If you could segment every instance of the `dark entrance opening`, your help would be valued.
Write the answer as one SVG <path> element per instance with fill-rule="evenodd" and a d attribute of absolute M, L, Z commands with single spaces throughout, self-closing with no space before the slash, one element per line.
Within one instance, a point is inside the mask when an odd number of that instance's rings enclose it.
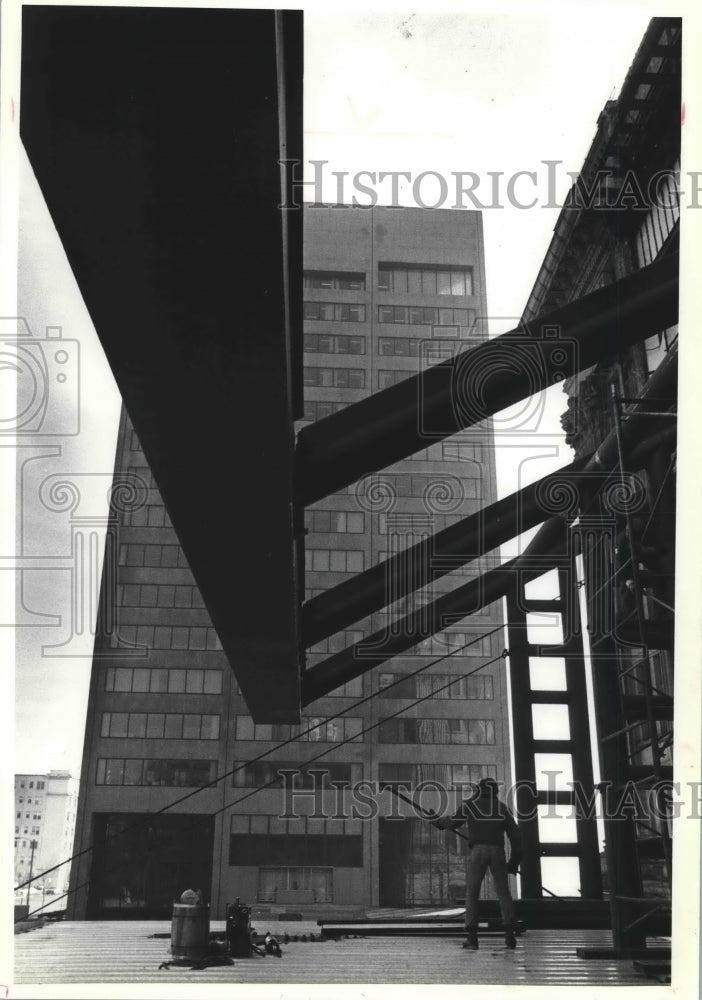
<path fill-rule="evenodd" d="M 210 815 L 95 814 L 95 845 L 89 894 L 88 919 L 170 919 L 173 907 L 185 889 L 202 890 L 205 900 L 209 900 L 213 862 L 214 820 Z"/>
<path fill-rule="evenodd" d="M 453 834 L 438 830 L 426 821 L 417 819 L 381 819 L 379 829 L 379 905 L 390 907 L 440 905 L 454 905 L 463 898 L 465 882 L 464 858 L 456 849 L 457 845 Z"/>

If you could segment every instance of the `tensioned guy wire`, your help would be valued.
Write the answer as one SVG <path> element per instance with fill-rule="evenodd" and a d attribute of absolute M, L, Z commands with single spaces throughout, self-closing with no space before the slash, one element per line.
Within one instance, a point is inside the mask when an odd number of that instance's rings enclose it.
<path fill-rule="evenodd" d="M 379 692 L 374 692 L 351 704 L 341 711 L 287 739 L 205 784 L 194 789 L 150 814 L 149 819 L 137 822 L 105 838 L 103 844 L 143 827 L 152 817 L 164 813 L 208 788 L 213 786 L 252 764 L 275 753 L 329 722 L 342 717 L 349 712 L 375 698 Z M 352 736 L 335 743 L 309 760 L 301 763 L 298 767 L 301 773 L 313 763 L 377 727 L 387 721 L 400 715 L 419 704 L 433 697 L 439 692 L 493 664 L 506 656 L 505 652 L 468 672 L 458 675 L 449 682 L 433 690 L 428 694 L 407 704 L 396 712 L 386 716 Z M 383 693 L 453 656 L 483 639 L 504 629 L 500 626 L 479 635 L 470 641 L 408 673 L 400 675 L 395 681 L 383 688 Z M 92 852 L 95 846 L 91 844 L 58 864 L 17 885 L 15 891 L 19 890 L 70 862 Z M 215 816 L 266 788 L 279 783 L 277 776 L 264 784 L 258 786 L 239 799 L 225 805 L 207 816 Z M 57 898 L 50 905 L 68 897 L 75 892 L 90 885 L 89 879 Z M 46 907 L 41 906 L 26 916 L 30 916 Z"/>

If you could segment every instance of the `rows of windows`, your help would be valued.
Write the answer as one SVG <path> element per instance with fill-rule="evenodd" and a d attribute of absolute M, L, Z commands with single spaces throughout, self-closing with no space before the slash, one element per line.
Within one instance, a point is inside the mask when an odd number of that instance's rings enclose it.
<path fill-rule="evenodd" d="M 361 511 L 313 510 L 307 509 L 305 513 L 305 527 L 309 532 L 324 533 L 363 533 L 365 529 L 365 514 Z"/>
<path fill-rule="evenodd" d="M 133 567 L 149 567 L 188 568 L 188 563 L 182 550 L 179 545 L 131 544 L 121 544 L 119 548 L 119 565 Z"/>
<path fill-rule="evenodd" d="M 347 335 L 323 333 L 304 333 L 304 351 L 311 353 L 364 355 L 366 352 L 366 337 L 359 335 Z"/>
<path fill-rule="evenodd" d="M 29 780 L 28 782 L 20 780 L 19 787 L 23 788 L 27 787 L 32 790 L 35 786 L 35 780 Z M 45 790 L 45 780 L 36 780 L 36 790 Z"/>
<path fill-rule="evenodd" d="M 333 893 L 333 868 L 280 866 L 278 867 L 260 867 L 258 877 L 257 900 L 261 902 L 276 902 L 279 898 L 279 892 L 300 891 L 311 893 L 315 903 L 332 903 L 334 898 Z"/>
<path fill-rule="evenodd" d="M 480 445 L 454 441 L 442 441 L 442 458 L 447 461 L 473 461 L 478 463 L 482 463 L 482 450 Z"/>
<path fill-rule="evenodd" d="M 183 608 L 203 608 L 205 604 L 197 586 L 183 585 L 124 584 L 118 587 L 118 606 L 140 607 Z"/>
<path fill-rule="evenodd" d="M 304 366 L 303 371 L 304 386 L 323 387 L 352 388 L 365 388 L 366 382 L 366 373 L 364 369 L 342 368 L 327 368 L 312 366 Z"/>
<path fill-rule="evenodd" d="M 294 789 L 331 788 L 335 784 L 354 784 L 362 779 L 362 765 L 358 763 L 343 763 L 320 761 L 312 763 L 309 769 L 301 770 L 301 762 L 261 760 L 245 764 L 236 764 L 232 782 L 233 787 L 258 787 L 270 785 L 278 787 L 283 785 L 284 779 L 281 771 L 295 771 L 292 781 Z M 289 788 L 291 778 L 287 777 L 287 783 Z"/>
<path fill-rule="evenodd" d="M 323 742 L 362 741 L 362 718 L 349 717 L 327 720 L 316 717 L 303 717 L 301 725 L 279 724 L 254 724 L 250 716 L 242 716 L 235 717 L 235 738 L 241 740 L 265 740 L 280 741 L 292 739 L 304 742 Z"/>
<path fill-rule="evenodd" d="M 40 834 L 41 830 L 39 826 L 35 826 L 31 828 L 31 835 L 36 835 Z M 26 827 L 22 829 L 24 835 L 28 835 L 30 832 L 30 828 Z M 15 828 L 15 834 L 18 835 L 21 829 L 17 826 Z M 22 841 L 22 846 L 26 848 L 27 844 L 26 841 Z"/>
<path fill-rule="evenodd" d="M 308 320 L 359 322 L 365 322 L 366 316 L 366 308 L 365 304 L 305 301 L 303 305 L 303 319 Z"/>
<path fill-rule="evenodd" d="M 417 512 L 404 514 L 384 513 L 378 514 L 377 529 L 379 534 L 393 536 L 393 542 L 406 538 L 411 543 L 429 535 L 437 533 L 464 520 L 464 515 L 440 514 L 434 513 L 430 514 Z M 424 490 L 402 495 L 416 496 L 423 496 Z M 432 479 L 425 479 L 425 490 L 427 483 L 431 483 Z"/>
<path fill-rule="evenodd" d="M 364 570 L 364 552 L 360 550 L 339 550 L 317 549 L 306 549 L 305 554 L 305 569 L 309 571 L 322 572 L 343 572 L 356 573 Z"/>
<path fill-rule="evenodd" d="M 422 782 L 434 781 L 446 788 L 453 786 L 464 787 L 477 782 L 486 777 L 497 779 L 497 767 L 491 764 L 480 764 L 406 763 L 380 763 L 378 775 L 380 785 L 404 784 L 410 787 L 415 787 Z"/>
<path fill-rule="evenodd" d="M 204 650 L 216 651 L 222 648 L 214 629 L 202 627 L 180 627 L 119 625 L 119 632 L 111 637 L 111 645 L 117 647 L 120 641 L 133 642 L 151 649 Z"/>
<path fill-rule="evenodd" d="M 105 672 L 105 690 L 117 692 L 168 693 L 175 694 L 221 694 L 223 677 L 221 670 L 189 668 L 146 668 L 108 667 Z"/>
<path fill-rule="evenodd" d="M 385 324 L 423 325 L 447 327 L 469 328 L 475 320 L 475 311 L 464 308 L 436 307 L 401 305 L 378 305 L 378 322 Z M 457 329 L 451 336 L 460 336 Z M 450 335 L 444 331 L 443 336 Z"/>
<path fill-rule="evenodd" d="M 452 718 L 434 719 L 418 719 L 396 718 L 382 721 L 378 729 L 378 742 L 384 744 L 396 743 L 401 744 L 436 744 L 491 745 L 495 744 L 495 725 L 493 720 Z"/>
<path fill-rule="evenodd" d="M 471 449 L 476 450 L 476 456 L 477 461 L 482 461 L 479 457 L 478 445 L 472 445 L 447 441 L 420 450 L 409 456 L 404 460 L 413 461 L 463 461 L 471 458 Z"/>
<path fill-rule="evenodd" d="M 292 836 L 298 834 L 305 834 L 317 836 L 354 836 L 362 833 L 362 818 L 317 818 L 310 816 L 299 816 L 283 817 L 271 814 L 255 815 L 244 815 L 232 814 L 230 818 L 230 832 L 238 834 L 248 833 L 263 836 L 271 835 Z"/>
<path fill-rule="evenodd" d="M 424 697 L 429 694 L 438 699 L 451 699 L 490 700 L 494 697 L 493 678 L 489 676 L 477 676 L 468 677 L 458 674 L 424 674 L 403 678 L 402 674 L 381 673 L 379 679 L 379 698 L 413 699 Z"/>
<path fill-rule="evenodd" d="M 112 738 L 142 738 L 215 740 L 219 738 L 220 716 L 213 714 L 155 713 L 120 712 L 103 712 L 100 736 Z"/>
<path fill-rule="evenodd" d="M 437 360 L 437 355 L 440 351 L 443 357 L 444 353 L 452 354 L 456 349 L 457 345 L 455 340 L 447 341 L 427 340 L 423 338 L 381 337 L 377 343 L 377 351 L 380 356 L 416 357 L 425 359 L 433 363 Z M 442 329 L 442 335 L 449 335 Z"/>
<path fill-rule="evenodd" d="M 322 400 L 304 400 L 304 410 L 302 419 L 306 421 L 315 421 L 328 416 L 345 408 L 349 404 L 345 402 Z"/>
<path fill-rule="evenodd" d="M 304 288 L 361 291 L 366 289 L 366 277 L 364 273 L 360 272 L 330 271 L 318 270 L 304 270 L 303 275 Z"/>
<path fill-rule="evenodd" d="M 451 266 L 443 265 L 434 266 L 425 264 L 411 265 L 380 264 L 378 270 L 378 288 L 382 291 L 423 295 L 450 295 L 461 296 L 472 295 L 472 269 L 455 265 Z"/>
<path fill-rule="evenodd" d="M 345 630 L 322 640 L 309 649 L 309 653 L 335 653 L 355 644 L 362 641 L 365 633 L 361 630 Z"/>
<path fill-rule="evenodd" d="M 187 787 L 199 787 L 215 780 L 217 771 L 217 762 L 212 760 L 166 759 L 128 759 L 99 758 L 97 762 L 96 784 Z"/>
<path fill-rule="evenodd" d="M 153 504 L 147 504 L 137 509 L 132 511 L 128 515 L 130 526 L 166 527 L 171 528 L 172 524 L 163 504 L 160 502 Z"/>
<path fill-rule="evenodd" d="M 421 641 L 412 648 L 412 653 L 418 654 L 444 655 L 449 651 L 460 651 L 460 655 L 473 656 L 488 656 L 491 650 L 489 637 L 478 637 L 475 633 L 453 632 L 444 631 Z"/>
<path fill-rule="evenodd" d="M 362 677 L 356 677 L 330 692 L 324 697 L 337 697 L 360 698 L 363 693 L 363 681 Z"/>
<path fill-rule="evenodd" d="M 229 861 L 230 866 L 256 866 L 264 864 L 280 864 L 309 865 L 314 863 L 336 867 L 361 867 L 363 862 L 361 819 L 318 820 L 311 817 L 301 817 L 286 820 L 273 816 L 233 816 L 231 818 Z"/>

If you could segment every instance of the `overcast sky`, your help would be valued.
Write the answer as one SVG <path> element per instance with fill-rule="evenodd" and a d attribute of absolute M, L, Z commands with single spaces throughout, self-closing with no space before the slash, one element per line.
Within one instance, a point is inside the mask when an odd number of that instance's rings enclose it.
<path fill-rule="evenodd" d="M 455 171 L 472 172 L 481 179 L 475 194 L 492 201 L 491 172 L 497 173 L 501 205 L 484 211 L 488 301 L 493 335 L 511 327 L 522 310 L 547 247 L 558 210 L 541 207 L 547 201 L 544 160 L 559 161 L 558 197 L 562 197 L 570 183 L 566 171 L 578 171 L 593 137 L 599 112 L 608 98 L 616 96 L 654 7 L 642 2 L 631 4 L 548 5 L 548 16 L 306 13 L 305 160 L 327 160 L 325 198 L 336 200 L 336 182 L 330 171 L 403 171 L 414 177 L 427 170 L 449 179 Z M 32 467 L 31 473 L 111 473 L 119 400 L 97 338 L 71 276 L 30 170 L 24 167 L 20 302 L 35 335 L 49 325 L 62 326 L 64 338 L 80 342 L 81 429 L 78 435 L 62 441 L 62 455 Z M 59 767 L 79 773 L 90 666 L 89 648 L 78 658 L 47 656 L 41 646 L 56 642 L 57 624 L 36 629 L 29 620 L 18 632 L 17 709 L 17 748 L 15 771 L 40 772 Z M 566 398 L 555 389 L 539 426 L 538 460 L 523 464 L 528 455 L 504 434 L 498 452 L 501 492 L 507 492 L 570 460 L 557 422 Z M 68 594 L 66 570 L 35 572 L 27 583 L 26 603 L 33 614 L 58 615 L 67 622 Z M 70 553 L 69 515 L 25 510 L 33 549 L 49 556 Z M 506 201 L 505 181 L 520 171 L 536 171 L 540 205 L 527 209 L 512 208 Z M 410 182 L 400 187 L 400 204 L 415 204 Z M 535 195 L 528 181 L 515 191 L 525 202 Z M 429 200 L 433 189 L 421 188 Z"/>

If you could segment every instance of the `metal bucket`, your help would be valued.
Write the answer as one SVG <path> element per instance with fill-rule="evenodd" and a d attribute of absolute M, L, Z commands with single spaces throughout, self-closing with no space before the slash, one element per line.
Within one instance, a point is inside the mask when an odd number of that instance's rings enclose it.
<path fill-rule="evenodd" d="M 209 918 L 208 907 L 204 904 L 191 904 L 175 903 L 173 909 L 171 935 L 171 952 L 174 957 L 197 958 L 207 954 L 209 946 Z"/>

